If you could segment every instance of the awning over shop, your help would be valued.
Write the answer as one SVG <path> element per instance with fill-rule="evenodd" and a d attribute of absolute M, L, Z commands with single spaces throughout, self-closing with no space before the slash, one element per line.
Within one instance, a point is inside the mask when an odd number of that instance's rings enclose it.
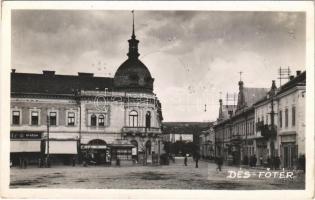
<path fill-rule="evenodd" d="M 50 140 L 49 143 L 49 154 L 77 154 L 77 140 Z M 45 151 L 47 155 L 48 143 L 46 140 L 46 145 Z"/>
<path fill-rule="evenodd" d="M 110 148 L 121 149 L 130 149 L 136 147 L 134 145 L 130 144 L 110 144 L 108 145 Z"/>
<path fill-rule="evenodd" d="M 11 140 L 10 143 L 10 151 L 11 153 L 28 152 L 40 152 L 41 150 L 41 141 L 39 140 Z"/>
<path fill-rule="evenodd" d="M 108 149 L 108 146 L 106 145 L 90 145 L 86 144 L 88 145 L 83 144 L 82 146 L 81 144 L 81 149 Z"/>

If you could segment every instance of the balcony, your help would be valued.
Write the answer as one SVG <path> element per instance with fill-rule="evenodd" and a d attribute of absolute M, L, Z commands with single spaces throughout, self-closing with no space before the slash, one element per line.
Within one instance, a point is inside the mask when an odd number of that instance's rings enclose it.
<path fill-rule="evenodd" d="M 270 138 L 275 138 L 277 135 L 277 126 L 274 125 L 264 124 L 261 122 L 257 122 L 256 125 L 256 130 L 261 133 L 261 136 L 267 139 Z"/>
<path fill-rule="evenodd" d="M 161 130 L 161 128 L 153 127 L 148 128 L 146 127 L 123 127 L 122 130 L 124 136 L 139 136 L 144 137 L 148 136 L 155 137 L 162 133 Z"/>
<path fill-rule="evenodd" d="M 229 140 L 232 142 L 241 142 L 242 140 L 242 139 L 241 135 L 237 134 L 238 135 L 232 135 L 231 139 Z"/>

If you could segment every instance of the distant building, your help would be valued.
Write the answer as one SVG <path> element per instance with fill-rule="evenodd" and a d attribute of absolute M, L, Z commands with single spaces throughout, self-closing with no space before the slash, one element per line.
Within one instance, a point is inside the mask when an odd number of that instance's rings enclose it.
<path fill-rule="evenodd" d="M 189 142 L 193 142 L 197 144 L 199 143 L 199 135 L 203 132 L 201 131 L 205 131 L 210 128 L 210 123 L 208 122 L 163 122 L 163 140 L 166 141 L 174 143 L 178 141 Z"/>
<path fill-rule="evenodd" d="M 224 157 L 226 161 L 236 164 L 247 164 L 248 158 L 253 155 L 257 155 L 257 165 L 270 166 L 270 162 L 278 157 L 280 158 L 280 167 L 287 168 L 299 168 L 299 158 L 305 155 L 305 103 L 306 81 L 306 72 L 297 71 L 296 77 L 291 76 L 289 81 L 278 89 L 273 81 L 270 89 L 260 88 L 244 88 L 241 80 L 239 84 L 238 102 L 236 108 L 232 107 L 225 107 L 220 99 L 219 116 L 214 126 L 215 136 L 215 155 Z M 227 111 L 230 115 L 226 115 Z"/>
<path fill-rule="evenodd" d="M 305 156 L 305 106 L 306 84 L 306 72 L 297 71 L 296 77 L 291 76 L 289 81 L 284 85 L 280 87 L 278 92 L 276 96 L 277 104 L 278 105 L 277 110 L 279 123 L 278 128 L 278 138 L 279 153 L 281 160 L 282 167 L 289 168 L 295 168 L 299 167 L 298 160 L 300 156 Z"/>
<path fill-rule="evenodd" d="M 202 131 L 202 132 L 199 137 L 200 139 L 199 145 L 200 147 L 200 154 L 202 158 L 207 159 L 213 159 L 214 157 L 214 151 L 215 133 L 213 127 L 214 123 L 211 123 L 209 129 L 205 131 Z"/>
<path fill-rule="evenodd" d="M 267 164 L 268 158 L 279 156 L 278 152 L 279 148 L 277 141 L 277 129 L 278 121 L 277 108 L 278 106 L 276 98 L 277 88 L 275 82 L 276 81 L 272 81 L 271 89 L 263 98 L 259 100 L 254 104 L 255 112 L 255 151 L 257 158 L 257 165 L 263 165 Z"/>
<path fill-rule="evenodd" d="M 255 153 L 254 150 L 254 136 L 255 132 L 254 115 L 254 109 L 253 104 L 259 99 L 266 95 L 268 90 L 264 88 L 248 88 L 244 87 L 243 81 L 239 81 L 239 89 L 237 106 L 230 108 L 229 115 L 229 119 L 224 115 L 223 110 L 222 100 L 220 100 L 220 105 L 219 118 L 216 125 L 214 126 L 215 134 L 215 146 L 216 156 L 222 156 L 225 160 L 229 160 L 230 162 L 235 164 L 239 164 L 243 162 L 247 162 L 247 158 Z"/>

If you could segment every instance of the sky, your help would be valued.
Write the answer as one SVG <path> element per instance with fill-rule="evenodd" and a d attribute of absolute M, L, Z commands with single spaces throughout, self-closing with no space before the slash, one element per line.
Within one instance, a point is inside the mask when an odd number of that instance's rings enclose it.
<path fill-rule="evenodd" d="M 146 65 L 154 79 L 154 91 L 161 102 L 164 121 L 214 121 L 218 116 L 219 101 L 220 97 L 225 101 L 226 93 L 237 93 L 240 73 L 245 87 L 270 88 L 272 80 L 276 80 L 279 87 L 278 74 L 279 67 L 290 67 L 293 76 L 296 70 L 305 70 L 305 13 L 293 12 L 243 12 L 209 11 L 135 11 L 135 31 L 137 39 L 140 40 L 139 46 L 140 60 Z M 92 73 L 96 76 L 113 77 L 119 66 L 127 59 L 128 45 L 127 40 L 131 38 L 132 24 L 132 16 L 130 11 L 92 11 L 38 10 L 14 10 L 12 14 L 12 66 L 17 72 L 40 73 L 44 70 L 55 70 L 57 74 L 68 74 L 75 75 L 79 72 L 87 72 Z"/>

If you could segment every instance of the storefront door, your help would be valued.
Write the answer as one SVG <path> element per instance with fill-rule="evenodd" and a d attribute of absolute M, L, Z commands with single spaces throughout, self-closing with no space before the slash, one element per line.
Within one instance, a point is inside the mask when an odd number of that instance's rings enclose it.
<path fill-rule="evenodd" d="M 287 143 L 289 144 L 284 144 L 283 147 L 283 167 L 286 168 L 291 169 L 293 168 L 295 163 L 294 163 L 296 159 L 296 148 L 297 148 L 295 144 L 293 143 Z"/>

